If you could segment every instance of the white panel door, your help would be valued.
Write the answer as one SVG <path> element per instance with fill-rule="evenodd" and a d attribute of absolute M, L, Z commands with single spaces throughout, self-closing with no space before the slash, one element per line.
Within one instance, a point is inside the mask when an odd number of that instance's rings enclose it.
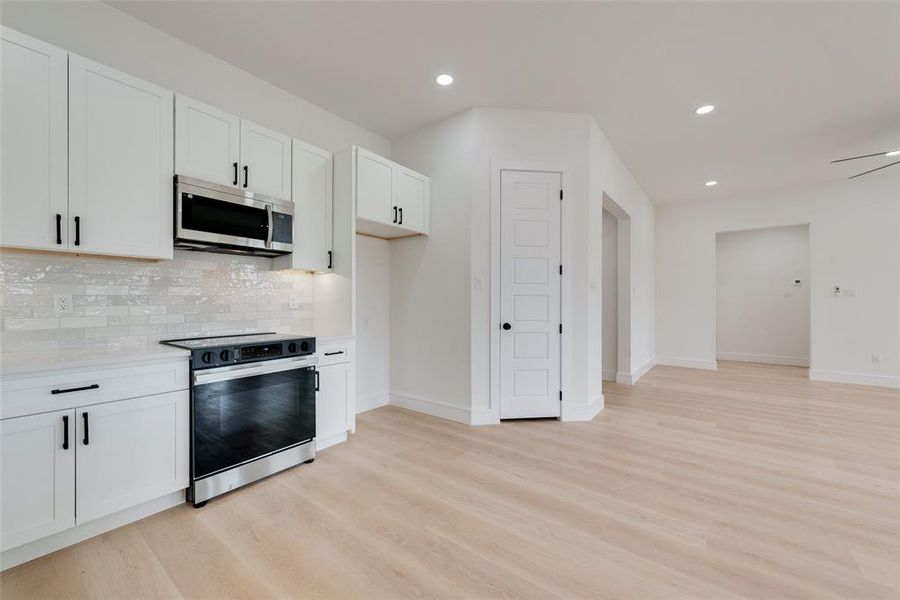
<path fill-rule="evenodd" d="M 392 224 L 398 220 L 395 209 L 393 189 L 393 163 L 386 159 L 359 147 L 357 151 L 357 217 L 380 223 Z"/>
<path fill-rule="evenodd" d="M 503 171 L 501 175 L 501 336 L 500 347 L 501 375 L 500 386 L 501 418 L 560 417 L 560 207 L 561 173 L 522 171 Z"/>
<path fill-rule="evenodd" d="M 294 249 L 292 255 L 292 268 L 316 271 L 331 271 L 333 264 L 332 246 L 333 232 L 333 161 L 331 152 L 320 149 L 297 140 L 293 140 L 292 175 L 292 195 L 295 207 L 294 222 Z"/>
<path fill-rule="evenodd" d="M 350 362 L 319 367 L 318 390 L 316 396 L 316 438 L 324 439 L 346 432 L 348 428 L 348 413 L 351 389 L 350 380 Z"/>
<path fill-rule="evenodd" d="M 152 258 L 173 258 L 173 240 L 173 92 L 72 54 L 69 59 L 69 248 L 89 253 Z"/>
<path fill-rule="evenodd" d="M 224 185 L 237 187 L 239 182 L 240 142 L 240 121 L 238 117 L 181 95 L 175 95 L 175 148 L 176 174 L 189 176 Z"/>
<path fill-rule="evenodd" d="M 75 525 L 75 462 L 74 411 L 67 410 L 0 421 L 0 525 L 0 550 L 5 550 L 67 529 Z"/>
<path fill-rule="evenodd" d="M 67 216 L 67 55 L 65 51 L 4 27 L 0 31 L 0 133 L 0 214 L 0 245 L 16 247 L 51 250 L 64 250 L 68 244 Z M 57 219 L 60 229 L 57 237 Z"/>
<path fill-rule="evenodd" d="M 189 452 L 189 393 L 187 390 L 76 408 L 77 481 L 76 490 L 78 524 L 83 523 L 185 488 L 188 484 Z"/>
<path fill-rule="evenodd" d="M 430 186 L 430 179 L 407 168 L 397 165 L 395 169 L 396 177 L 396 198 L 395 203 L 398 208 L 398 220 L 397 224 L 405 229 L 421 233 L 428 233 L 428 217 Z"/>
<path fill-rule="evenodd" d="M 291 137 L 242 119 L 240 140 L 242 168 L 240 186 L 261 194 L 286 200 L 291 200 Z"/>

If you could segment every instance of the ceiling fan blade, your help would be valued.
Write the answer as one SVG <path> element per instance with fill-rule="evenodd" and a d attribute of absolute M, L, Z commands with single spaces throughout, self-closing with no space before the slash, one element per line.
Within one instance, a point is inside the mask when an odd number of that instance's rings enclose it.
<path fill-rule="evenodd" d="M 852 179 L 867 174 L 889 167 L 895 165 L 900 164 L 900 160 L 893 162 L 861 173 L 848 177 L 848 179 Z"/>
<path fill-rule="evenodd" d="M 888 152 L 878 152 L 880 153 L 875 153 L 846 158 L 831 161 L 831 164 L 833 164 L 847 161 L 879 156 L 886 156 Z"/>

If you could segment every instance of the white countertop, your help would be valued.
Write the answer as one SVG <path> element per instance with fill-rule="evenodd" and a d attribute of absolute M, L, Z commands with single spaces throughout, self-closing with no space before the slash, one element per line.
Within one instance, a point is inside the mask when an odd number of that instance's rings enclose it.
<path fill-rule="evenodd" d="M 57 369 L 82 368 L 100 368 L 123 364 L 172 359 L 189 359 L 189 351 L 156 343 L 145 346 L 96 350 L 73 349 L 42 353 L 18 353 L 0 354 L 0 376 L 13 376 Z"/>
<path fill-rule="evenodd" d="M 100 368 L 122 364 L 181 358 L 187 360 L 190 355 L 188 350 L 176 348 L 157 343 L 144 346 L 95 350 L 75 349 L 36 353 L 8 353 L 0 354 L 0 376 L 13 376 L 58 369 L 81 368 Z M 354 335 L 336 335 L 314 336 L 305 332 L 284 332 L 304 336 L 316 337 L 318 343 L 353 341 Z"/>

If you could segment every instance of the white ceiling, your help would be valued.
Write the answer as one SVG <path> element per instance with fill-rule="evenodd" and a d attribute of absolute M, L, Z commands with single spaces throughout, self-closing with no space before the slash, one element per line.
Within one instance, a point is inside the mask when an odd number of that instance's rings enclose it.
<path fill-rule="evenodd" d="M 577 2 L 516 3 L 508 2 L 202 2 L 132 0 L 110 4 L 320 106 L 390 138 L 472 106 L 552 110 L 592 114 L 653 201 L 659 203 L 718 197 L 838 178 L 888 162 L 879 158 L 836 166 L 828 164 L 831 159 L 900 148 L 900 2 Z M 457 79 L 451 88 L 439 88 L 433 78 L 446 71 Z M 695 116 L 692 109 L 709 102 L 718 109 L 706 117 Z M 716 188 L 703 187 L 710 178 L 721 182 Z M 888 170 L 868 177 L 892 176 Z"/>

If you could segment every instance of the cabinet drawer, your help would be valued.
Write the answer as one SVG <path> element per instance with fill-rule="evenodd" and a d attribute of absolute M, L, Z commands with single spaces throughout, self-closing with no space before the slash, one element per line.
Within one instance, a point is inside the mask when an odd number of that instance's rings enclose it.
<path fill-rule="evenodd" d="M 321 343 L 317 342 L 316 355 L 318 362 L 318 366 L 343 363 L 351 361 L 352 343 L 348 341 L 346 342 L 329 342 Z"/>
<path fill-rule="evenodd" d="M 74 407 L 187 389 L 189 381 L 189 366 L 187 360 L 130 364 L 106 369 L 73 369 L 47 372 L 14 378 L 4 378 L 0 387 L 2 398 L 0 405 L 0 419 L 60 410 Z"/>

